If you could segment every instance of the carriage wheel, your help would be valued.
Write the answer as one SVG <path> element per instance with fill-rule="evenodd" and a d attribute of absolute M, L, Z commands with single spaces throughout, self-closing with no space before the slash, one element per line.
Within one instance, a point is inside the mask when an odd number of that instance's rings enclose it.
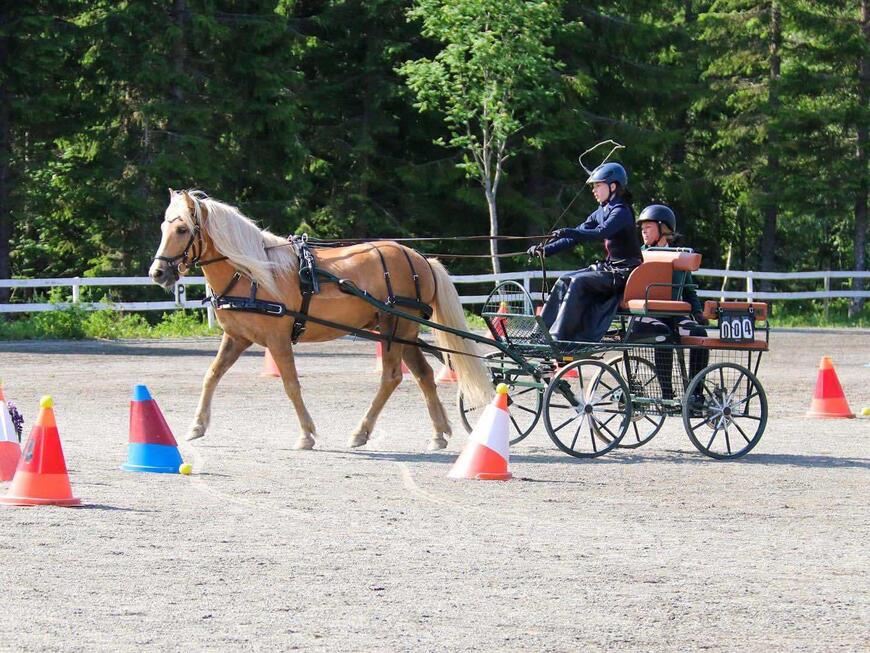
<path fill-rule="evenodd" d="M 628 384 L 631 396 L 635 398 L 646 398 L 661 397 L 661 389 L 655 365 L 643 357 L 632 355 L 628 355 L 628 370 L 626 370 L 625 358 L 621 355 L 607 361 Z M 631 422 L 626 434 L 617 446 L 621 448 L 636 448 L 648 442 L 657 434 L 664 424 L 666 416 L 662 411 L 649 413 L 651 406 L 634 401 L 632 407 Z M 611 437 L 599 428 L 593 427 L 600 440 L 608 443 Z"/>
<path fill-rule="evenodd" d="M 683 400 L 683 422 L 689 438 L 700 452 L 717 459 L 734 459 L 744 455 L 757 445 L 765 429 L 768 414 L 766 395 L 757 378 L 746 368 L 737 364 L 725 362 L 710 365 L 697 374 L 690 383 Z"/>
<path fill-rule="evenodd" d="M 623 399 L 630 396 L 629 388 L 618 372 L 610 366 L 597 360 L 580 360 L 563 367 L 552 379 L 544 395 L 544 422 L 549 436 L 560 450 L 575 457 L 590 458 L 602 455 L 618 446 L 630 425 L 632 405 Z M 606 440 L 598 434 L 605 434 Z"/>
<path fill-rule="evenodd" d="M 541 416 L 544 390 L 540 387 L 529 387 L 515 384 L 520 380 L 529 381 L 538 380 L 517 370 L 516 365 L 512 360 L 500 352 L 494 352 L 486 356 L 492 361 L 488 364 L 493 380 L 493 387 L 505 382 L 509 387 L 508 396 L 508 403 L 510 419 L 510 444 L 513 445 L 521 441 L 533 431 Z M 459 392 L 458 403 L 461 420 L 467 432 L 471 433 L 485 406 L 470 408 L 465 405 L 462 395 Z"/>

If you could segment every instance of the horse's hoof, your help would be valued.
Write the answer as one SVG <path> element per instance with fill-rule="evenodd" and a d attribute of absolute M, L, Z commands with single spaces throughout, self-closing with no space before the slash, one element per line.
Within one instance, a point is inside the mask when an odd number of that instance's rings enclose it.
<path fill-rule="evenodd" d="M 369 438 L 367 432 L 359 432 L 350 437 L 348 443 L 348 447 L 353 448 L 357 448 L 366 444 Z"/>
<path fill-rule="evenodd" d="M 186 441 L 193 441 L 201 438 L 205 436 L 205 428 L 200 426 L 191 427 L 186 436 Z"/>
<path fill-rule="evenodd" d="M 427 449 L 430 452 L 439 451 L 445 449 L 447 446 L 447 440 L 443 438 L 434 438 L 430 440 Z"/>
<path fill-rule="evenodd" d="M 309 450 L 314 449 L 315 441 L 312 437 L 308 436 L 300 436 L 294 446 L 294 450 Z"/>

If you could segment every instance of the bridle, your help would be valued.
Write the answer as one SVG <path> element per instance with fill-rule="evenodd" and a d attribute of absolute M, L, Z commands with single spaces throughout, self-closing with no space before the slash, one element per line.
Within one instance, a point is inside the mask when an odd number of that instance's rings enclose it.
<path fill-rule="evenodd" d="M 199 202 L 196 197 L 190 196 L 194 204 L 194 209 L 192 213 L 193 225 L 189 240 L 181 253 L 173 257 L 161 256 L 154 256 L 153 260 L 166 262 L 177 278 L 181 276 L 183 267 L 185 272 L 198 265 L 206 265 L 214 260 L 201 261 L 201 257 L 204 251 L 202 236 L 202 228 L 199 216 L 200 212 Z M 169 224 L 183 218 L 178 217 L 169 222 Z"/>

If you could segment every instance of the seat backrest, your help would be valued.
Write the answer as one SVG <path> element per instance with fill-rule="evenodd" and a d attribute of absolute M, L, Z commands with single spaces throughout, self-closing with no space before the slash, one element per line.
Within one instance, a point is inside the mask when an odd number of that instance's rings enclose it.
<path fill-rule="evenodd" d="M 696 272 L 700 267 L 702 257 L 699 253 L 686 251 L 663 249 L 644 250 L 642 253 L 644 262 L 670 262 L 674 270 Z"/>
<path fill-rule="evenodd" d="M 628 301 L 637 299 L 664 300 L 671 300 L 672 288 L 673 266 L 671 262 L 654 260 L 649 262 L 645 261 L 630 273 L 623 295 L 623 304 Z M 651 287 L 647 295 L 647 289 L 652 284 L 669 284 Z"/>

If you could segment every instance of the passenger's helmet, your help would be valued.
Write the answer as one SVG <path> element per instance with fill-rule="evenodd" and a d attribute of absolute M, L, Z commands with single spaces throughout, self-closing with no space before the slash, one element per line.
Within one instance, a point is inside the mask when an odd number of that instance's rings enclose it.
<path fill-rule="evenodd" d="M 588 185 L 596 182 L 617 183 L 624 189 L 627 185 L 627 173 L 624 167 L 618 163 L 613 162 L 600 165 L 593 170 L 586 182 Z"/>
<path fill-rule="evenodd" d="M 676 217 L 673 211 L 667 206 L 659 204 L 655 204 L 645 207 L 635 222 L 638 224 L 651 221 L 667 226 L 671 233 L 676 233 Z"/>

